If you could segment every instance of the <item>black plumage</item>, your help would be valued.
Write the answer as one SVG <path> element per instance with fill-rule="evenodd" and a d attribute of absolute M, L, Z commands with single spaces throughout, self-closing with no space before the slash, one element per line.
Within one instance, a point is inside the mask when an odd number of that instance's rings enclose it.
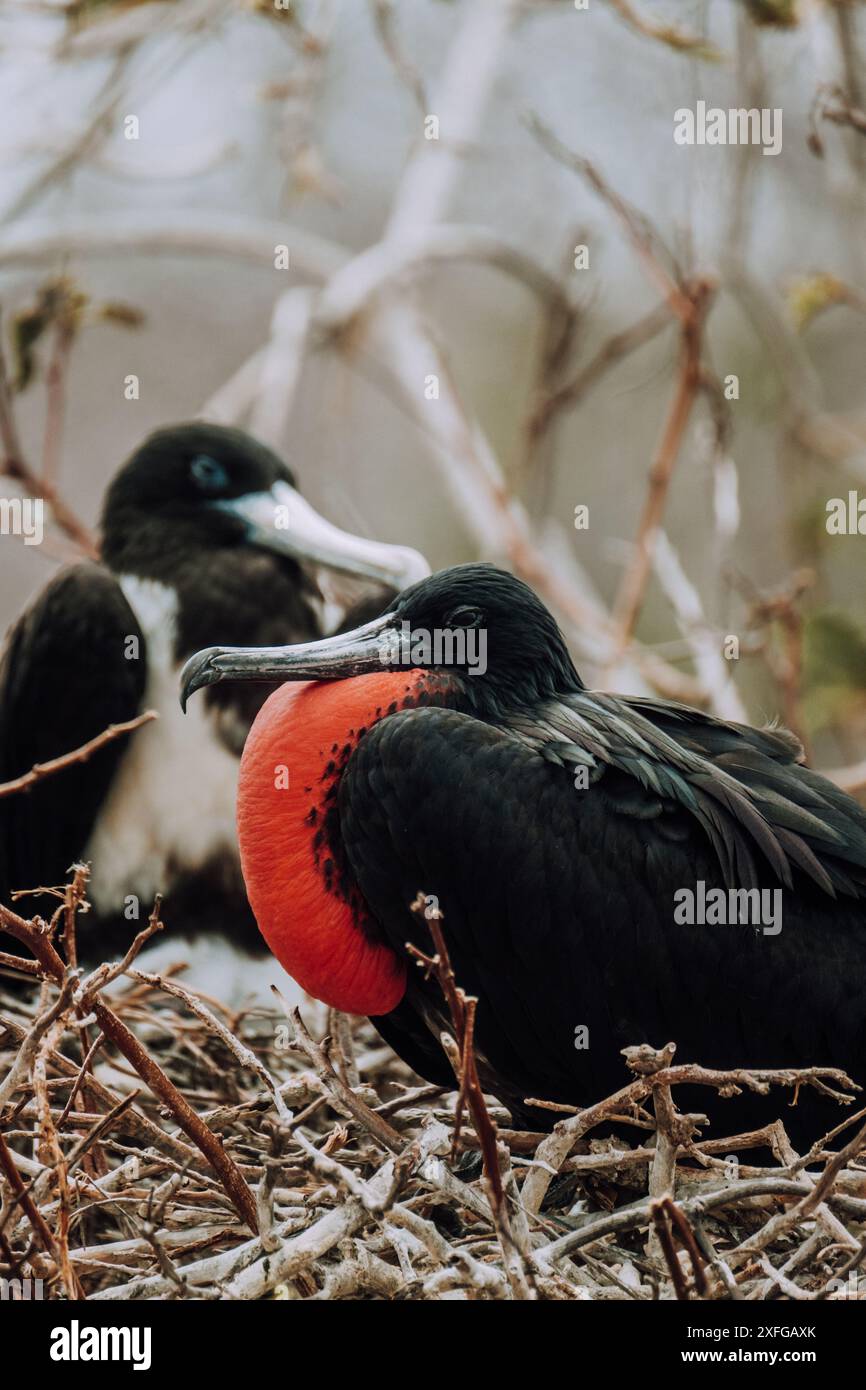
<path fill-rule="evenodd" d="M 0 665 L 0 781 L 10 780 L 33 767 L 81 746 L 113 723 L 125 722 L 139 713 L 146 681 L 146 660 L 124 661 L 123 648 L 130 636 L 145 646 L 140 627 L 115 578 L 99 565 L 81 564 L 59 573 L 11 628 Z M 11 891 L 61 884 L 72 861 L 81 855 L 106 791 L 123 753 L 128 736 L 106 746 L 85 763 L 71 766 L 55 779 L 47 778 L 21 795 L 0 799 L 0 900 L 8 904 Z"/>
<path fill-rule="evenodd" d="M 101 958 L 122 949 L 147 916 L 154 890 L 165 894 L 164 914 L 175 933 L 197 928 L 230 936 L 252 951 L 263 949 L 246 901 L 233 838 L 234 769 L 252 720 L 269 688 L 213 689 L 196 731 L 184 725 L 175 704 L 176 668 L 204 642 L 254 640 L 266 644 L 314 639 L 328 630 L 322 583 L 329 561 L 348 576 L 346 592 L 383 599 L 411 568 L 411 552 L 361 541 L 329 526 L 299 498 L 291 471 L 273 452 L 240 430 L 193 422 L 153 433 L 117 473 L 106 493 L 101 523 L 101 563 L 77 565 L 56 575 L 11 629 L 0 664 L 0 783 L 85 743 L 106 728 L 155 705 L 162 718 L 17 796 L 0 799 L 0 900 L 8 903 L 10 891 L 62 884 L 73 860 L 93 856 L 92 913 L 81 920 L 85 948 Z M 41 896 L 24 900 L 32 910 L 51 911 L 54 900 Z"/>
<path fill-rule="evenodd" d="M 375 671 L 386 632 L 475 628 L 487 636 L 487 671 L 449 665 L 446 688 L 381 719 L 359 740 L 340 777 L 329 845 L 345 892 L 360 891 L 379 932 L 401 953 L 408 939 L 429 950 L 425 928 L 407 909 L 419 890 L 437 897 L 457 979 L 478 1001 L 476 1037 L 482 1078 L 524 1124 L 539 1128 L 550 1117 L 523 1104 L 530 1095 L 579 1105 L 599 1099 L 629 1080 L 620 1050 L 631 1044 L 678 1044 L 677 1059 L 716 1068 L 836 1065 L 866 1083 L 866 814 L 847 794 L 802 765 L 799 743 L 783 729 L 746 729 L 680 705 L 594 693 L 584 688 L 553 618 L 527 586 L 490 566 L 468 565 L 438 574 L 404 591 L 388 616 L 341 647 L 325 642 L 284 655 L 284 679 Z M 437 1040 L 445 1015 L 437 983 L 414 970 L 399 1008 L 374 1022 L 384 1037 L 424 1076 L 446 1085 L 451 1076 Z M 781 891 L 781 930 L 745 923 L 689 925 L 675 919 L 675 895 L 700 883 L 710 889 Z M 779 1115 L 779 1100 L 750 1096 L 718 1106 L 710 1090 L 687 1097 L 728 1131 Z M 785 1117 L 793 1133 L 818 1137 L 820 1119 L 836 1124 L 843 1112 L 805 1095 Z M 231 653 L 197 663 L 195 683 L 231 675 Z M 576 1028 L 588 1029 L 588 1048 L 575 1047 Z"/>

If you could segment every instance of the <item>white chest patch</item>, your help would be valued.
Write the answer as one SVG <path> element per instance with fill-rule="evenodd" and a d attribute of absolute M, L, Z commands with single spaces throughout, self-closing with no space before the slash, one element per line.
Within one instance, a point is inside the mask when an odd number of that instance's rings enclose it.
<path fill-rule="evenodd" d="M 202 867 L 215 853 L 226 853 L 237 859 L 235 807 L 239 761 L 218 740 L 214 722 L 203 701 L 192 701 L 185 716 L 181 710 L 178 695 L 178 667 L 173 655 L 176 629 L 177 597 L 173 590 L 154 581 L 124 576 L 119 582 L 146 638 L 148 676 L 142 707 L 155 709 L 160 718 L 136 732 L 123 758 L 84 856 L 93 864 L 88 896 L 99 914 L 122 910 L 130 894 L 140 898 L 140 919 L 146 918 L 155 893 L 168 891 L 172 866 L 182 865 L 185 871 Z"/>

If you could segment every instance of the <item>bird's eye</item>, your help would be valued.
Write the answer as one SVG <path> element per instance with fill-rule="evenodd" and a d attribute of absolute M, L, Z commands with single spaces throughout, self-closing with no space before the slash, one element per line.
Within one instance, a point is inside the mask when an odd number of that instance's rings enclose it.
<path fill-rule="evenodd" d="M 469 606 L 460 606 L 450 613 L 446 621 L 446 626 L 450 628 L 474 628 L 482 626 L 484 618 L 480 610 Z"/>
<path fill-rule="evenodd" d="M 217 460 L 210 456 L 202 454 L 193 458 L 190 464 L 190 474 L 196 484 L 201 490 L 211 493 L 219 492 L 227 486 L 229 480 L 228 473 L 224 465 Z"/>

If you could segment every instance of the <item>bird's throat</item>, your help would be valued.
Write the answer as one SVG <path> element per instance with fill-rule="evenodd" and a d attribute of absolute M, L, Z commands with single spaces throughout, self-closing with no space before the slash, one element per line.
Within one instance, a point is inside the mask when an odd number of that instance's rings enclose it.
<path fill-rule="evenodd" d="M 242 866 L 249 899 L 262 934 L 284 968 L 308 993 L 345 1012 L 372 1015 L 387 1013 L 399 1003 L 405 991 L 407 963 L 383 941 L 339 852 L 339 821 L 336 796 L 339 779 L 359 740 L 381 719 L 419 702 L 431 678 L 424 671 L 375 673 L 343 681 L 284 684 L 268 698 L 252 727 L 241 761 L 238 796 L 238 831 Z"/>

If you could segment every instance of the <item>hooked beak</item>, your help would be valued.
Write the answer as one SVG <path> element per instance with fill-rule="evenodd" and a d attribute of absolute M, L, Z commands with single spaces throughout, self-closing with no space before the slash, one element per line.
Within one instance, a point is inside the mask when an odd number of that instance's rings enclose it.
<path fill-rule="evenodd" d="M 199 688 L 229 680 L 276 682 L 315 680 L 338 680 L 379 671 L 398 669 L 408 663 L 402 657 L 395 614 L 388 613 L 348 632 L 316 641 L 284 646 L 253 648 L 235 647 L 229 648 L 211 647 L 194 654 L 186 663 L 181 674 L 180 704 L 185 711 L 189 697 Z"/>
<path fill-rule="evenodd" d="M 342 574 L 368 579 L 399 590 L 430 574 L 430 568 L 420 553 L 410 548 L 371 541 L 344 531 L 328 522 L 287 482 L 280 480 L 267 492 L 253 493 L 211 505 L 242 519 L 251 544 L 290 556 L 298 561 Z"/>

